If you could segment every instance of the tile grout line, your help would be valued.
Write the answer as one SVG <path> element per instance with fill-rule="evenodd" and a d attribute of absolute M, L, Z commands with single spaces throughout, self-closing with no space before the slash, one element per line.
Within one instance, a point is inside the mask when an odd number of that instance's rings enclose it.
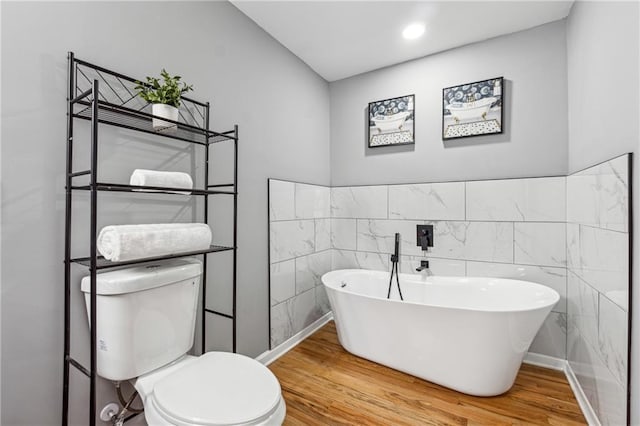
<path fill-rule="evenodd" d="M 591 229 L 595 229 L 603 231 L 607 231 L 619 234 L 629 234 L 628 229 L 627 231 L 623 231 L 607 228 L 601 226 L 597 226 L 580 222 L 570 222 L 566 221 L 565 224 L 570 225 L 568 224 L 575 225 L 576 225 L 589 228 Z"/>
<path fill-rule="evenodd" d="M 554 269 L 565 270 L 565 266 L 549 265 L 531 264 L 519 262 L 508 262 L 489 260 L 484 260 L 470 259 L 447 257 L 434 256 L 428 252 L 426 255 L 410 254 L 404 254 L 401 256 L 420 258 L 425 257 L 431 259 L 446 260 L 450 260 L 464 262 L 472 262 L 494 264 L 507 265 Z M 386 255 L 391 253 L 362 250 L 357 250 L 345 248 L 339 248 L 337 247 L 333 250 L 364 253 L 368 254 Z"/>
<path fill-rule="evenodd" d="M 598 295 L 603 297 L 620 309 L 624 312 L 628 314 L 628 311 L 623 308 L 618 304 L 607 296 L 606 294 L 601 292 L 579 274 L 571 268 L 566 268 L 568 269 L 567 276 L 567 282 L 568 280 L 568 276 L 569 272 L 575 276 L 581 283 L 589 287 L 589 289 Z M 599 311 L 599 306 L 598 309 Z"/>
<path fill-rule="evenodd" d="M 343 220 L 352 219 L 370 220 L 387 221 L 415 221 L 438 222 L 451 222 L 474 223 L 511 223 L 542 224 L 564 224 L 569 222 L 555 220 L 551 221 L 534 220 L 526 221 L 519 221 L 511 219 L 497 220 L 479 220 L 475 219 L 473 220 L 459 219 L 427 218 L 391 218 L 369 217 L 341 216 L 337 216 L 330 219 L 345 219 Z M 618 231 L 605 228 L 594 227 L 586 224 L 584 226 L 620 233 L 628 233 L 624 231 Z M 310 220 L 308 219 L 291 219 L 287 220 L 283 220 L 271 221 L 274 222 L 289 222 L 299 220 Z"/>

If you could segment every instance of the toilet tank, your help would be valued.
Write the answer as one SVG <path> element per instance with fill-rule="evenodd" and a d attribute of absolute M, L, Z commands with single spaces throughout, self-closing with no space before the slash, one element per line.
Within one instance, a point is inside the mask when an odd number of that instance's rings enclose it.
<path fill-rule="evenodd" d="M 194 259 L 181 259 L 97 274 L 97 372 L 99 376 L 112 380 L 125 380 L 137 377 L 178 359 L 190 350 L 193 346 L 199 287 L 202 270 L 202 263 Z M 90 276 L 82 278 L 81 289 L 84 293 L 88 316 L 90 316 Z"/>

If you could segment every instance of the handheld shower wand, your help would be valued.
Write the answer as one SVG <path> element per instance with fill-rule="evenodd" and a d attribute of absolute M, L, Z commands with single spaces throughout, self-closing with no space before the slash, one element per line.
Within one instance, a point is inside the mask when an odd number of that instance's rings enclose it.
<path fill-rule="evenodd" d="M 392 265 L 389 284 L 388 289 L 387 299 L 390 299 L 390 295 L 394 272 L 395 270 L 396 281 L 399 294 L 400 300 L 404 300 L 402 294 L 399 281 L 398 270 L 399 252 L 400 234 L 395 232 L 395 239 L 394 254 L 391 255 L 391 259 Z"/>
<path fill-rule="evenodd" d="M 395 233 L 395 244 L 394 253 L 395 254 L 391 255 L 391 261 L 397 263 L 399 259 L 399 247 L 400 235 L 399 233 Z"/>

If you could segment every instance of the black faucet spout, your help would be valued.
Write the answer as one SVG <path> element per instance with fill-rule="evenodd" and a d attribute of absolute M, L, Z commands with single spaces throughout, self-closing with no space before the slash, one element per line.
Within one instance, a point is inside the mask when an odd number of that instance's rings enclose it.
<path fill-rule="evenodd" d="M 420 267 L 416 268 L 417 273 L 418 272 L 422 272 L 421 271 L 429 269 L 429 261 L 425 260 L 422 260 L 420 263 Z"/>

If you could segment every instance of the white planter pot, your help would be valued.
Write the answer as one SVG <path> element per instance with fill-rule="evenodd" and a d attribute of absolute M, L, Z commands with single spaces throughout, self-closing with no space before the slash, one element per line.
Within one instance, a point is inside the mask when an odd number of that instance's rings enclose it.
<path fill-rule="evenodd" d="M 169 120 L 178 121 L 178 108 L 165 104 L 152 104 L 152 115 L 159 117 L 165 118 Z M 152 118 L 152 125 L 155 131 L 177 131 L 177 124 L 159 119 L 160 118 Z"/>

